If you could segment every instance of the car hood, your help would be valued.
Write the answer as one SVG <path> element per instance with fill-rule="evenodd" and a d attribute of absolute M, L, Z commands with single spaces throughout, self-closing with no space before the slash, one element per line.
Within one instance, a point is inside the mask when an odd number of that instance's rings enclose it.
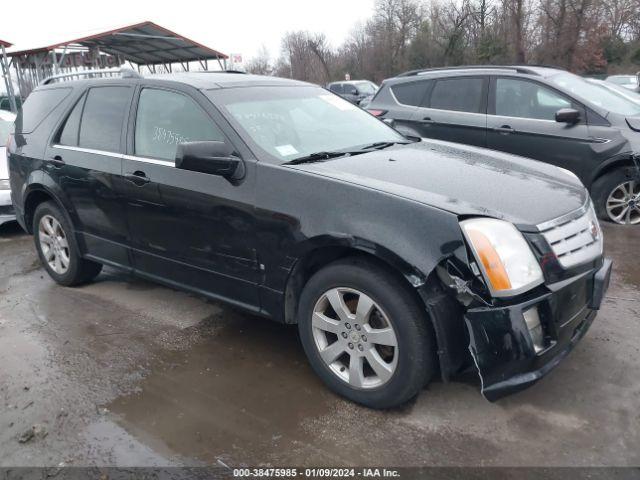
<path fill-rule="evenodd" d="M 587 200 L 588 194 L 580 181 L 568 172 L 553 166 L 525 158 L 480 148 L 446 142 L 427 140 L 418 143 L 398 146 L 374 152 L 307 164 L 291 165 L 293 168 L 374 189 L 430 205 L 460 215 L 481 215 L 504 219 L 514 223 L 524 230 L 535 230 L 535 225 L 553 219 L 580 208 Z"/>

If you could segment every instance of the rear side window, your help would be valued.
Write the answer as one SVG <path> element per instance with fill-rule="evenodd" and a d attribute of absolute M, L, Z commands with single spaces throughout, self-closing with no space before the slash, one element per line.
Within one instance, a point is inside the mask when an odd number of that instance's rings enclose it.
<path fill-rule="evenodd" d="M 343 85 L 341 84 L 331 84 L 329 88 L 331 92 L 333 92 L 339 94 L 343 93 L 344 92 Z"/>
<path fill-rule="evenodd" d="M 429 81 L 414 81 L 416 82 L 404 83 L 392 86 L 391 89 L 398 102 L 405 105 L 416 106 L 420 106 L 424 98 L 430 83 Z"/>
<path fill-rule="evenodd" d="M 22 133 L 32 133 L 38 126 L 71 92 L 71 88 L 55 88 L 57 89 L 37 90 L 31 93 L 25 102 L 20 112 L 18 121 L 16 123 L 21 126 Z"/>
<path fill-rule="evenodd" d="M 129 106 L 131 97 L 131 88 L 120 86 L 92 87 L 87 94 L 81 120 L 79 136 L 79 147 L 119 153 L 120 149 L 121 134 L 126 112 Z"/>
<path fill-rule="evenodd" d="M 430 108 L 465 112 L 474 113 L 483 113 L 483 90 L 484 80 L 481 78 L 452 78 L 448 79 L 437 80 L 431 94 Z"/>
<path fill-rule="evenodd" d="M 86 95 L 82 95 L 79 101 L 78 101 L 69 115 L 59 136 L 57 143 L 68 146 L 78 146 L 78 138 L 80 122 L 81 117 Z"/>
<path fill-rule="evenodd" d="M 187 96 L 179 93 L 163 90 L 146 88 L 141 91 L 137 112 L 135 131 L 135 155 L 174 161 L 178 144 L 191 141 L 225 141 L 222 133 L 212 120 L 199 106 L 194 100 Z"/>

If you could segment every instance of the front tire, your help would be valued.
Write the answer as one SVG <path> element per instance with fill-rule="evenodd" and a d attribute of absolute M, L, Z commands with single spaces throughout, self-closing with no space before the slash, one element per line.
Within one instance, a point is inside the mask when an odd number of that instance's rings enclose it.
<path fill-rule="evenodd" d="M 640 224 L 640 182 L 637 178 L 628 176 L 624 170 L 620 169 L 607 174 L 600 178 L 594 183 L 592 191 L 596 210 L 599 218 L 623 225 L 636 225 Z"/>
<path fill-rule="evenodd" d="M 37 206 L 34 216 L 33 224 L 34 240 L 40 261 L 53 280 L 64 286 L 73 286 L 88 282 L 97 276 L 102 269 L 102 265 L 82 258 L 70 222 L 58 206 L 50 201 Z"/>
<path fill-rule="evenodd" d="M 436 368 L 434 339 L 425 310 L 411 290 L 402 283 L 402 278 L 375 264 L 359 259 L 351 259 L 334 263 L 319 271 L 308 281 L 301 295 L 298 312 L 298 327 L 302 343 L 312 368 L 333 391 L 353 401 L 372 408 L 387 408 L 400 405 L 415 396 L 432 377 Z"/>

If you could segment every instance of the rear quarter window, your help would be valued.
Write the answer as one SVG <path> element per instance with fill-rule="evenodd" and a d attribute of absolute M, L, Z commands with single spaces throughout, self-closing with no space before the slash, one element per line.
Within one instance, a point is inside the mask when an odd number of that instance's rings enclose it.
<path fill-rule="evenodd" d="M 424 98 L 430 83 L 429 81 L 415 81 L 417 82 L 404 83 L 392 86 L 391 89 L 397 101 L 402 104 L 413 106 L 420 106 Z"/>
<path fill-rule="evenodd" d="M 22 133 L 32 133 L 48 115 L 68 96 L 72 89 L 70 88 L 57 88 L 55 89 L 37 90 L 31 93 L 25 102 L 18 116 L 16 123 L 19 127 Z"/>

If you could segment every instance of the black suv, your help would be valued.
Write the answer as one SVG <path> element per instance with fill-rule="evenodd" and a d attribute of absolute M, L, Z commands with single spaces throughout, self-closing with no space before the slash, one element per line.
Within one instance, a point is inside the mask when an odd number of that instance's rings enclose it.
<path fill-rule="evenodd" d="M 607 287 L 611 264 L 603 256 L 602 235 L 586 190 L 577 179 L 552 166 L 481 149 L 438 142 L 413 142 L 361 109 L 319 87 L 291 80 L 226 73 L 188 73 L 166 76 L 115 78 L 46 84 L 28 97 L 9 142 L 10 179 L 18 221 L 33 235 L 40 260 L 54 281 L 69 286 L 92 280 L 106 264 L 152 280 L 236 305 L 255 314 L 298 326 L 302 343 L 314 370 L 335 391 L 367 406 L 388 408 L 414 396 L 438 372 L 445 381 L 470 365 L 479 368 L 484 395 L 491 400 L 529 385 L 553 368 L 589 329 Z"/>
<path fill-rule="evenodd" d="M 640 224 L 640 105 L 619 94 L 601 89 L 578 76 L 555 68 L 526 66 L 506 67 L 486 67 L 482 66 L 414 71 L 386 80 L 367 108 L 375 115 L 392 120 L 401 132 L 419 136 L 469 144 L 521 155 L 562 167 L 576 174 L 591 192 L 599 217 L 622 224 Z"/>

